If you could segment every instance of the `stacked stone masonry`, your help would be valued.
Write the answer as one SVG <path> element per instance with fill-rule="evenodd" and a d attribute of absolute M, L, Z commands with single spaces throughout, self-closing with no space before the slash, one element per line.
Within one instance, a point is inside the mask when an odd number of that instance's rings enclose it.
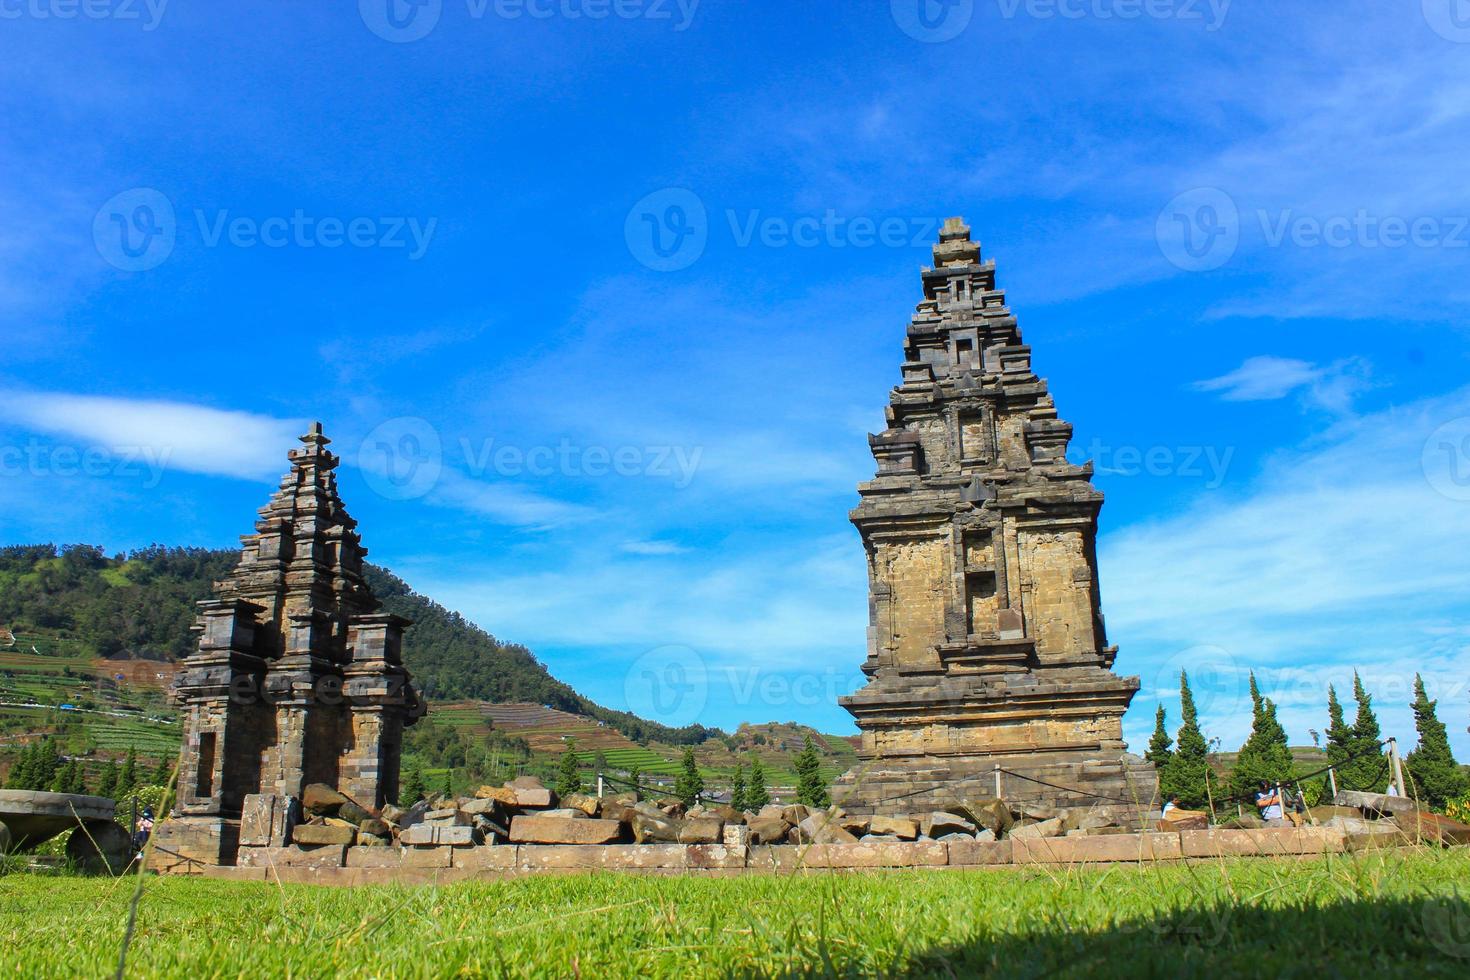
<path fill-rule="evenodd" d="M 1102 495 L 1091 486 L 1091 465 L 1074 465 L 1065 457 L 1072 426 L 1059 418 L 1046 382 L 1032 372 L 1031 357 L 996 282 L 994 261 L 983 261 L 962 219 L 948 220 L 922 279 L 924 296 L 908 328 L 901 384 L 892 391 L 885 432 L 869 437 L 878 473 L 859 487 L 862 502 L 851 515 L 865 546 L 870 584 L 867 687 L 843 700 L 862 732 L 859 764 L 840 780 L 834 795 L 849 812 L 884 812 L 895 805 L 944 807 L 959 797 L 992 791 L 995 767 L 1070 789 L 1072 793 L 1006 775 L 1001 790 L 1006 797 L 1073 806 L 1109 800 L 1122 807 L 1150 805 L 1156 793 L 1156 776 L 1147 762 L 1126 752 L 1121 720 L 1140 682 L 1112 672 L 1117 650 L 1107 644 L 1099 592 L 1095 540 Z"/>

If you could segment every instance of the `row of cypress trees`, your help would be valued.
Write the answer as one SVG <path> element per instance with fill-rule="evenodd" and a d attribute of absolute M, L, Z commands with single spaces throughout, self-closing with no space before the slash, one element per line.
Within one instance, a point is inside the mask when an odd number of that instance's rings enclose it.
<path fill-rule="evenodd" d="M 1231 797 L 1247 798 L 1260 781 L 1289 783 L 1302 775 L 1293 759 L 1273 701 L 1261 694 L 1253 673 L 1250 678 L 1253 720 L 1250 736 L 1240 750 L 1234 767 L 1223 783 L 1211 773 L 1209 743 L 1201 729 L 1187 674 L 1181 671 L 1180 701 L 1182 721 L 1174 740 L 1166 732 L 1166 709 L 1161 704 L 1156 711 L 1156 725 L 1146 756 L 1158 769 L 1162 797 L 1177 796 L 1185 807 L 1199 807 Z M 1356 716 L 1350 725 L 1333 687 L 1329 686 L 1326 754 L 1340 789 L 1382 791 L 1388 782 L 1388 763 L 1381 749 L 1382 733 L 1372 706 L 1372 698 L 1355 671 L 1353 681 Z M 1470 778 L 1452 756 L 1445 725 L 1437 719 L 1437 702 L 1429 699 L 1420 676 L 1416 674 L 1412 707 L 1419 737 L 1418 746 L 1403 759 L 1408 791 L 1438 810 L 1470 792 Z"/>
<path fill-rule="evenodd" d="M 96 795 L 116 799 L 124 798 L 143 785 L 167 785 L 171 777 L 170 763 L 166 756 L 159 759 L 156 768 L 149 773 L 140 767 L 135 750 L 130 748 L 121 766 L 114 758 L 104 766 L 94 788 L 88 785 L 85 767 L 80 758 L 63 758 L 55 739 L 44 738 L 23 748 L 16 763 L 9 772 L 5 786 L 9 789 Z"/>

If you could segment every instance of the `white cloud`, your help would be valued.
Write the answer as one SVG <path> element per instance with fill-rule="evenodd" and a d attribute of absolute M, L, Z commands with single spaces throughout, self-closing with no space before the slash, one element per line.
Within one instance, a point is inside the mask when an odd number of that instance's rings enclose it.
<path fill-rule="evenodd" d="M 1357 666 L 1379 695 L 1380 718 L 1406 749 L 1415 739 L 1407 704 L 1415 670 L 1423 672 L 1461 754 L 1470 755 L 1466 732 L 1466 684 L 1470 677 L 1465 626 L 1470 617 L 1470 504 L 1439 468 L 1458 464 L 1457 476 L 1470 471 L 1470 460 L 1442 461 L 1428 453 L 1432 433 L 1448 422 L 1470 420 L 1470 390 L 1340 422 L 1310 444 L 1275 456 L 1248 493 L 1212 492 L 1184 513 L 1105 534 L 1100 545 L 1105 604 L 1113 640 L 1123 647 L 1122 669 L 1142 673 L 1145 694 L 1128 718 L 1134 739 L 1146 734 L 1152 698 L 1172 700 L 1179 667 L 1205 662 L 1214 678 L 1200 710 L 1229 748 L 1242 742 L 1250 724 L 1244 693 L 1245 671 L 1256 668 L 1267 694 L 1277 699 L 1293 740 L 1305 742 L 1307 729 L 1325 727 L 1326 684 L 1336 683 L 1340 695 Z"/>
<path fill-rule="evenodd" d="M 676 543 L 664 541 L 628 541 L 621 544 L 621 549 L 627 553 L 648 556 L 663 556 L 683 553 L 689 549 Z"/>
<path fill-rule="evenodd" d="M 307 425 L 304 420 L 280 419 L 247 412 L 223 410 L 189 403 L 56 393 L 9 391 L 0 396 L 0 418 L 33 432 L 79 440 L 78 450 L 96 447 L 120 454 L 135 450 L 173 470 L 247 479 L 265 479 L 277 475 L 286 466 L 285 457 Z"/>
<path fill-rule="evenodd" d="M 1197 391 L 1218 392 L 1225 401 L 1265 401 L 1281 399 L 1295 391 L 1302 390 L 1306 404 L 1340 413 L 1350 410 L 1353 397 L 1365 386 L 1366 364 L 1355 357 L 1322 366 L 1307 361 L 1264 355 L 1249 358 L 1234 370 L 1222 376 L 1193 383 L 1191 387 Z"/>

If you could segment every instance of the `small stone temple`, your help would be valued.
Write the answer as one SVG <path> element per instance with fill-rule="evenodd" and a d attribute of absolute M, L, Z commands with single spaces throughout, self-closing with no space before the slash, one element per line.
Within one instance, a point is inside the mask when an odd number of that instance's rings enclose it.
<path fill-rule="evenodd" d="M 1072 465 L 1065 456 L 1073 427 L 1059 416 L 1045 380 L 1038 377 L 995 274 L 961 218 L 945 221 L 931 267 L 922 271 L 923 298 L 908 327 L 901 382 L 891 393 L 885 432 L 868 437 L 877 465 L 876 478 L 859 486 L 861 504 L 850 514 L 865 546 L 870 584 L 867 686 L 841 701 L 861 728 L 860 764 L 840 779 L 833 796 L 851 813 L 950 807 L 958 796 L 993 796 L 995 766 L 1084 793 L 1066 792 L 1010 775 L 1001 776 L 1003 796 L 1071 807 L 1107 802 L 1087 794 L 1150 803 L 1157 780 L 1150 764 L 1127 754 L 1120 723 L 1140 681 L 1112 672 L 1117 650 L 1106 643 L 1094 542 L 1103 495 L 1091 485 L 1092 464 Z"/>
<path fill-rule="evenodd" d="M 382 611 L 361 573 L 366 552 L 339 495 L 334 471 L 339 462 L 317 422 L 288 455 L 291 468 L 257 519 L 255 533 L 242 537 L 242 558 L 233 573 L 215 585 L 214 598 L 200 602 L 197 651 L 184 661 L 172 693 L 185 714 L 176 808 L 154 837 L 159 847 L 208 864 L 233 864 L 244 797 L 255 793 L 299 798 L 305 785 L 323 783 L 371 809 L 397 797 L 403 729 L 426 712 L 401 660 L 401 638 L 408 621 Z"/>

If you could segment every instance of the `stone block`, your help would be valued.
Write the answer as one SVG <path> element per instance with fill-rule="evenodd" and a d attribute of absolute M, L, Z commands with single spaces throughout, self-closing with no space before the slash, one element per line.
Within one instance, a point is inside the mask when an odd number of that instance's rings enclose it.
<path fill-rule="evenodd" d="M 962 815 L 968 818 L 977 828 L 989 829 L 998 836 L 1010 828 L 1014 821 L 1009 805 L 999 798 L 993 797 L 978 797 L 963 801 L 961 808 Z"/>
<path fill-rule="evenodd" d="M 784 841 L 791 826 L 779 814 L 772 816 L 759 816 L 749 821 L 747 825 L 750 831 L 752 844 L 772 844 Z"/>
<path fill-rule="evenodd" d="M 1418 804 L 1412 799 L 1384 794 L 1349 791 L 1340 791 L 1334 801 L 1337 805 L 1352 807 L 1365 811 L 1396 814 L 1413 812 L 1419 809 Z"/>
<path fill-rule="evenodd" d="M 957 814 L 940 811 L 936 811 L 923 816 L 920 824 L 922 836 L 933 839 L 952 833 L 965 833 L 973 835 L 978 829 L 972 822 Z"/>
<path fill-rule="evenodd" d="M 374 847 L 355 846 L 347 849 L 345 866 L 349 868 L 399 868 L 402 863 L 402 854 L 398 848 L 378 846 Z"/>
<path fill-rule="evenodd" d="M 452 855 L 452 867 L 459 869 L 508 872 L 518 869 L 518 848 L 514 846 L 478 846 L 467 848 L 454 848 Z"/>
<path fill-rule="evenodd" d="M 937 841 L 885 842 L 827 844 L 815 844 L 801 850 L 800 863 L 806 868 L 897 868 L 943 866 L 949 863 L 948 845 Z"/>
<path fill-rule="evenodd" d="M 598 815 L 600 808 L 600 802 L 597 797 L 580 793 L 574 793 L 569 795 L 561 801 L 562 807 L 577 810 L 585 815 L 594 817 Z"/>
<path fill-rule="evenodd" d="M 603 844 L 618 841 L 622 832 L 622 825 L 616 821 L 582 818 L 519 815 L 513 818 L 510 828 L 510 840 L 514 843 L 539 844 Z"/>
<path fill-rule="evenodd" d="M 906 817 L 896 817 L 874 816 L 869 821 L 869 833 L 878 836 L 892 836 L 902 840 L 913 840 L 917 838 L 919 831 L 918 822 Z"/>
<path fill-rule="evenodd" d="M 749 847 L 751 834 L 750 829 L 742 824 L 727 824 L 722 830 L 722 843 L 727 847 L 735 847 L 743 849 Z"/>
<path fill-rule="evenodd" d="M 1393 818 L 1394 823 L 1406 834 L 1417 841 L 1447 845 L 1461 845 L 1470 844 L 1470 826 L 1447 817 L 1427 812 L 1400 813 Z"/>
<path fill-rule="evenodd" d="M 300 845 L 352 845 L 356 839 L 356 828 L 349 826 L 298 824 L 293 831 L 293 842 Z"/>
<path fill-rule="evenodd" d="M 291 841 L 291 832 L 300 819 L 300 808 L 294 798 L 275 794 L 248 794 L 243 799 L 240 829 L 240 845 L 253 847 L 284 846 Z"/>
<path fill-rule="evenodd" d="M 1179 833 L 1183 855 L 1188 858 L 1207 858 L 1237 856 L 1272 856 L 1329 853 L 1343 850 L 1344 833 L 1328 828 L 1301 828 L 1223 829 L 1196 831 L 1183 831 Z"/>
<path fill-rule="evenodd" d="M 597 870 L 604 867 L 605 848 L 599 845 L 560 844 L 562 845 L 522 846 L 516 848 L 518 869 L 526 871 L 565 870 Z"/>
<path fill-rule="evenodd" d="M 481 786 L 476 792 L 475 797 L 482 800 L 493 800 L 505 806 L 514 806 L 516 801 L 516 791 L 508 787 Z"/>
<path fill-rule="evenodd" d="M 645 803 L 638 803 L 629 816 L 629 822 L 636 843 L 677 843 L 680 829 L 680 821 L 666 815 L 656 807 Z"/>
<path fill-rule="evenodd" d="M 244 867 L 339 868 L 344 865 L 347 848 L 346 844 L 309 847 L 294 846 L 253 848 L 241 848 L 237 857 L 237 864 Z"/>
<path fill-rule="evenodd" d="M 746 847 L 732 847 L 721 844 L 694 844 L 685 847 L 685 858 L 687 866 L 691 869 L 704 870 L 742 870 L 746 867 L 747 851 Z"/>
<path fill-rule="evenodd" d="M 976 840 L 947 843 L 948 863 L 953 866 L 975 866 L 1004 865 L 1012 863 L 1012 844 L 1009 840 L 993 841 L 985 841 Z"/>
<path fill-rule="evenodd" d="M 1011 838 L 1013 864 L 1053 864 L 1120 863 L 1179 859 L 1183 857 L 1180 835 L 1169 833 L 1143 833 L 1120 835 L 1067 837 Z"/>
<path fill-rule="evenodd" d="M 1023 840 L 1060 837 L 1064 831 L 1063 821 L 1058 818 L 1049 818 L 1038 822 L 1014 826 L 1007 834 L 1007 838 L 1015 840 Z"/>
<path fill-rule="evenodd" d="M 349 798 L 328 785 L 320 783 L 312 783 L 303 788 L 301 798 L 302 809 L 314 816 L 334 815 L 341 805 L 350 802 Z"/>
<path fill-rule="evenodd" d="M 402 868 L 449 868 L 452 863 L 455 848 L 447 846 L 431 846 L 429 847 L 411 847 L 402 851 L 401 864 Z"/>
<path fill-rule="evenodd" d="M 610 870 L 677 870 L 687 866 L 689 847 L 677 844 L 624 844 L 602 847 L 603 867 Z"/>
<path fill-rule="evenodd" d="M 826 812 L 818 811 L 803 819 L 798 826 L 796 843 L 804 844 L 815 843 L 847 844 L 857 842 L 857 837 L 842 827 L 836 818 Z"/>
<path fill-rule="evenodd" d="M 685 820 L 679 832 L 678 841 L 683 844 L 697 845 L 719 844 L 723 839 L 724 822 L 717 816 L 699 816 Z"/>

